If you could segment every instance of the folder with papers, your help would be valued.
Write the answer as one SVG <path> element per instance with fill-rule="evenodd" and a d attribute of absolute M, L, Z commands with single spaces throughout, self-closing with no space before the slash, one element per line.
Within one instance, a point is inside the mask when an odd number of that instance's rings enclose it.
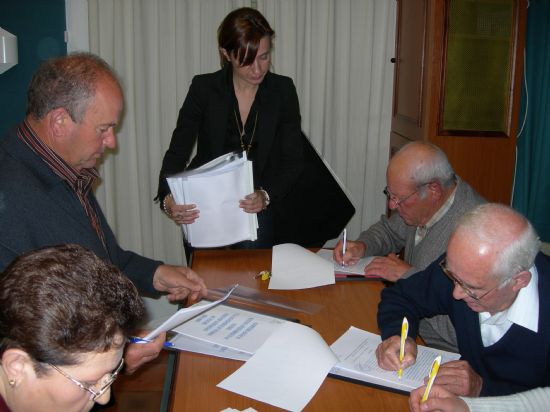
<path fill-rule="evenodd" d="M 192 224 L 183 224 L 182 228 L 186 239 L 194 247 L 219 247 L 239 242 L 245 240 L 256 240 L 258 223 L 256 214 L 246 213 L 239 206 L 239 200 L 254 191 L 252 167 L 252 162 L 247 160 L 246 153 L 232 152 L 219 157 L 195 169 L 186 171 L 167 177 L 167 181 L 176 204 L 196 204 L 200 212 L 199 218 Z"/>

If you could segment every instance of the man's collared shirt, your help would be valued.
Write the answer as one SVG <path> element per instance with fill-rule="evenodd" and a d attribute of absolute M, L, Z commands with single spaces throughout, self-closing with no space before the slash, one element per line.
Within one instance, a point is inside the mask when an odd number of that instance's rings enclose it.
<path fill-rule="evenodd" d="M 415 246 L 424 238 L 432 226 L 434 225 L 446 214 L 453 204 L 455 197 L 456 192 L 458 185 L 456 185 L 453 191 L 449 197 L 436 213 L 432 217 L 424 226 L 418 226 L 416 230 L 415 237 Z"/>
<path fill-rule="evenodd" d="M 485 347 L 491 346 L 502 338 L 512 325 L 515 324 L 526 328 L 536 333 L 538 332 L 539 314 L 538 272 L 534 265 L 529 271 L 531 274 L 531 279 L 528 285 L 520 290 L 513 304 L 507 309 L 491 316 L 489 312 L 480 312 L 479 317 L 482 341 Z"/>
<path fill-rule="evenodd" d="M 97 213 L 89 200 L 88 195 L 91 189 L 93 183 L 99 176 L 97 169 L 93 168 L 83 169 L 79 172 L 72 167 L 40 140 L 28 122 L 25 121 L 19 125 L 17 132 L 18 137 L 46 163 L 54 173 L 67 183 L 77 196 L 87 215 L 93 228 L 102 242 L 104 248 L 107 250 L 104 233 L 101 227 Z"/>

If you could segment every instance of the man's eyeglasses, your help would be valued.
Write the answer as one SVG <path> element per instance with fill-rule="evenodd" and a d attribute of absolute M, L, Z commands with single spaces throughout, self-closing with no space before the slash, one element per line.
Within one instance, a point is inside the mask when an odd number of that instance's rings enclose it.
<path fill-rule="evenodd" d="M 401 204 L 407 200 L 419 191 L 420 187 L 424 186 L 425 185 L 420 185 L 415 191 L 408 195 L 403 198 L 399 198 L 393 194 L 389 191 L 388 186 L 385 187 L 383 191 L 384 195 L 386 196 L 388 201 L 390 201 L 394 202 L 395 206 L 395 208 L 398 208 Z"/>
<path fill-rule="evenodd" d="M 470 297 L 475 300 L 478 301 L 482 299 L 490 293 L 496 289 L 509 279 L 504 280 L 492 288 L 488 291 L 479 296 L 467 286 L 466 286 L 464 282 L 460 279 L 451 271 L 447 267 L 446 257 L 438 263 L 440 267 L 447 277 L 449 277 L 455 284 L 459 285 L 464 292 Z"/>
<path fill-rule="evenodd" d="M 113 383 L 122 369 L 124 364 L 124 359 L 122 358 L 118 366 L 113 372 L 106 375 L 100 380 L 103 384 L 99 390 L 97 390 L 91 385 L 86 384 L 73 377 L 55 365 L 49 364 L 48 365 L 55 369 L 55 370 L 78 386 L 80 388 L 90 393 L 91 395 L 91 400 L 95 402 L 99 398 L 106 392 Z"/>

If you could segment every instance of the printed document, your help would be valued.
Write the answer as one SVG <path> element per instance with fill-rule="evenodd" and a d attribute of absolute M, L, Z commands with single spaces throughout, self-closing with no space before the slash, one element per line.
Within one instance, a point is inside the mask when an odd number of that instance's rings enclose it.
<path fill-rule="evenodd" d="M 280 325 L 277 329 L 245 364 L 234 373 L 216 386 L 290 411 L 298 411 L 303 409 L 315 394 L 330 370 L 337 361 L 337 359 L 319 334 L 311 328 L 297 323 L 287 322 Z"/>
<path fill-rule="evenodd" d="M 298 245 L 288 243 L 274 246 L 272 253 L 272 268 L 269 289 L 301 289 L 333 284 L 335 283 L 333 264 L 320 256 Z"/>
<path fill-rule="evenodd" d="M 194 223 L 182 226 L 185 237 L 190 244 L 195 247 L 219 247 L 239 242 L 245 240 L 256 240 L 258 223 L 256 214 L 247 213 L 239 207 L 239 201 L 254 191 L 252 167 L 252 162 L 247 160 L 245 152 L 239 153 L 234 152 L 223 155 L 195 169 L 182 172 L 166 178 L 176 204 L 195 204 L 201 213 Z"/>
<path fill-rule="evenodd" d="M 433 361 L 438 355 L 442 356 L 441 364 L 453 360 L 461 358 L 459 354 L 418 345 L 417 359 L 415 364 L 403 370 L 403 377 L 399 379 L 396 371 L 389 371 L 381 369 L 378 365 L 375 353 L 377 347 L 381 342 L 380 336 L 351 326 L 337 341 L 332 344 L 331 348 L 340 361 L 331 369 L 331 374 L 403 391 L 408 392 L 424 384 L 424 378 L 428 376 Z"/>
<path fill-rule="evenodd" d="M 279 326 L 287 321 L 283 319 L 254 312 L 223 305 L 218 305 L 174 329 L 175 333 L 194 339 L 191 343 L 198 345 L 198 341 L 204 343 L 201 354 L 208 349 L 212 351 L 221 350 L 216 356 L 222 356 L 224 351 L 230 349 L 252 355 Z M 190 345 L 189 341 L 180 340 L 180 345 L 186 343 Z M 178 345 L 178 338 L 173 342 Z"/>

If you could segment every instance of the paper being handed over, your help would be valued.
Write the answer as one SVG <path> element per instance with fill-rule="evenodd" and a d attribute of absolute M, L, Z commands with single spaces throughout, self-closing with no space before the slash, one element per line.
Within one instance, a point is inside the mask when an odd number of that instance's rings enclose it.
<path fill-rule="evenodd" d="M 201 305 L 194 305 L 190 307 L 181 309 L 179 310 L 159 326 L 144 337 L 145 340 L 151 340 L 155 338 L 163 332 L 169 331 L 197 315 L 210 309 L 226 300 L 239 284 L 235 284 L 224 297 L 216 301 Z"/>

